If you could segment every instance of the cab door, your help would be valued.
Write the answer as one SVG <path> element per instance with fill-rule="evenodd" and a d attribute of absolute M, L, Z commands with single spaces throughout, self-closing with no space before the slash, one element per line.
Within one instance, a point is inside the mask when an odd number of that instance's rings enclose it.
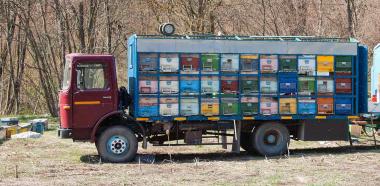
<path fill-rule="evenodd" d="M 81 60 L 79 59 L 75 64 L 75 69 L 74 73 L 76 78 L 74 79 L 73 104 L 73 128 L 75 128 L 74 137 L 79 138 L 88 138 L 93 127 L 101 117 L 117 109 L 117 97 L 115 94 L 116 89 L 113 66 L 113 60 Z"/>

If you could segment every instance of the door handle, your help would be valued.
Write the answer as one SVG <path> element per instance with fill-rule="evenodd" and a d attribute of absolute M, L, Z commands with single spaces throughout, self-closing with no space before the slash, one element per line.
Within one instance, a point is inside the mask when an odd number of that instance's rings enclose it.
<path fill-rule="evenodd" d="M 103 96 L 103 99 L 111 99 L 113 97 L 109 96 Z"/>

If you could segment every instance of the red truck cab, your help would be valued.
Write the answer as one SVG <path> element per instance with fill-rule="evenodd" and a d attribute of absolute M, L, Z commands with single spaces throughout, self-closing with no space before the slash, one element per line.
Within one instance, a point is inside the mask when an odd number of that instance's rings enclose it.
<path fill-rule="evenodd" d="M 78 54 L 74 53 L 66 56 L 66 62 L 64 70 L 64 76 L 61 90 L 59 93 L 60 127 L 58 131 L 60 137 L 65 138 L 71 138 L 75 140 L 93 140 L 94 129 L 102 120 L 108 116 L 118 112 L 118 90 L 116 77 L 115 58 L 111 55 L 94 55 Z"/>

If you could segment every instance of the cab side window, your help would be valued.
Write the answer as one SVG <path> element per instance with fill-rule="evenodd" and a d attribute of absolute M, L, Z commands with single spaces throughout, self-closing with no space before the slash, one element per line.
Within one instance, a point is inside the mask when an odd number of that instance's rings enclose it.
<path fill-rule="evenodd" d="M 77 88 L 81 90 L 106 89 L 108 88 L 108 83 L 106 77 L 106 64 L 100 63 L 79 63 L 76 68 L 77 74 Z"/>

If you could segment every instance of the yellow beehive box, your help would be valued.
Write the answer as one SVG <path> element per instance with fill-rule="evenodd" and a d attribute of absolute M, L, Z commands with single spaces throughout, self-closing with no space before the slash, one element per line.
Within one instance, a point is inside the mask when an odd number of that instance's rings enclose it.
<path fill-rule="evenodd" d="M 31 130 L 31 126 L 33 125 L 29 124 L 19 124 L 18 133 L 20 133 L 27 132 Z"/>
<path fill-rule="evenodd" d="M 213 99 L 207 98 L 209 99 L 202 99 L 201 108 L 201 114 L 206 116 L 210 116 L 219 115 L 219 103 L 218 99 Z"/>
<path fill-rule="evenodd" d="M 6 138 L 11 138 L 11 136 L 17 134 L 18 125 L 17 127 L 17 125 L 13 125 L 11 126 L 4 126 L 4 127 L 6 131 Z"/>
<path fill-rule="evenodd" d="M 317 56 L 317 72 L 333 72 L 334 70 L 334 56 Z"/>
<path fill-rule="evenodd" d="M 279 102 L 280 104 L 280 114 L 296 114 L 297 112 L 297 102 L 296 98 L 280 98 Z"/>

